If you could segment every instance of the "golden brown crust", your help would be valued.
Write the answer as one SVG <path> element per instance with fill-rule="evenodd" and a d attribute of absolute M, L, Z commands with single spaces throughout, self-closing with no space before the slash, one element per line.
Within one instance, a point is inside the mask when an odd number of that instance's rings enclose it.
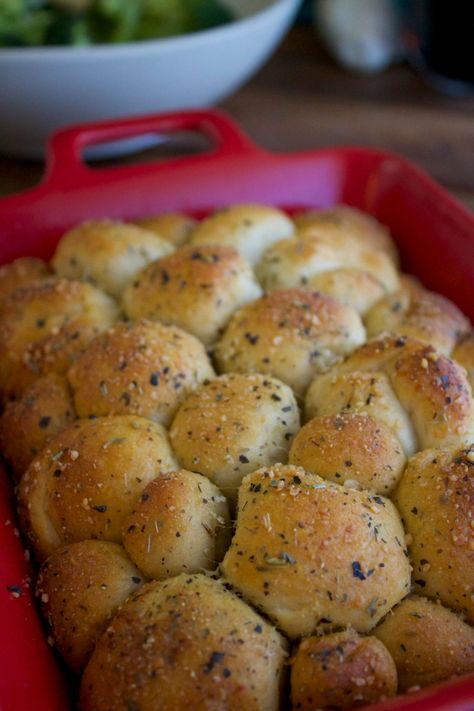
<path fill-rule="evenodd" d="M 425 346 L 394 361 L 387 368 L 395 393 L 406 410 L 411 413 L 412 420 L 421 448 L 457 446 L 474 438 L 474 400 L 463 369 L 456 363 L 445 356 L 439 355 L 431 346 Z"/>
<path fill-rule="evenodd" d="M 359 314 L 363 315 L 386 293 L 382 283 L 371 274 L 357 269 L 343 268 L 337 268 L 317 274 L 309 278 L 307 286 L 353 307 Z"/>
<path fill-rule="evenodd" d="M 301 289 L 274 290 L 235 313 L 216 348 L 215 354 L 219 372 L 259 372 L 273 375 L 292 387 L 298 396 L 302 395 L 316 373 L 326 369 L 364 341 L 365 332 L 358 314 L 353 309 L 319 293 Z"/>
<path fill-rule="evenodd" d="M 380 496 L 339 486 L 291 465 L 276 465 L 256 471 L 244 478 L 239 493 L 239 508 L 236 532 L 221 567 L 226 579 L 258 608 L 264 611 L 291 638 L 351 625 L 360 632 L 368 632 L 388 610 L 408 593 L 410 585 L 410 570 L 401 522 L 393 504 Z"/>
<path fill-rule="evenodd" d="M 120 323 L 92 342 L 89 347 L 68 372 L 68 377 L 73 390 L 76 410 L 80 417 L 126 414 L 136 414 L 167 425 L 182 401 L 204 380 L 215 375 L 203 345 L 193 336 L 174 326 L 166 326 L 159 323 L 142 320 L 134 323 Z"/>
<path fill-rule="evenodd" d="M 51 372 L 64 373 L 73 359 L 81 353 L 94 336 L 111 326 L 118 317 L 118 310 L 114 301 L 108 296 L 89 284 L 52 278 L 27 284 L 19 288 L 0 305 L 0 388 L 4 389 L 4 396 L 17 397 L 30 384 L 40 376 Z"/>
<path fill-rule="evenodd" d="M 214 343 L 235 309 L 261 296 L 261 290 L 248 263 L 237 251 L 230 247 L 215 245 L 204 245 L 200 247 L 190 246 L 183 247 L 172 254 L 154 262 L 140 272 L 126 290 L 123 299 L 125 313 L 132 319 L 143 317 L 178 326 L 193 334 L 207 345 Z"/>
<path fill-rule="evenodd" d="M 452 353 L 452 358 L 464 367 L 467 373 L 467 377 L 471 387 L 471 389 L 474 393 L 474 332 L 471 331 L 463 336 Z"/>
<path fill-rule="evenodd" d="M 51 272 L 47 264 L 43 260 L 31 257 L 23 257 L 17 259 L 10 263 L 0 266 L 0 303 L 16 289 L 25 284 L 51 276 Z"/>
<path fill-rule="evenodd" d="M 353 239 L 351 235 L 338 229 L 327 228 L 323 230 L 316 228 L 298 232 L 292 237 L 281 240 L 266 250 L 256 268 L 257 277 L 265 289 L 304 287 L 310 286 L 313 278 L 330 271 L 344 269 L 349 271 L 348 285 L 355 280 L 358 272 L 362 274 L 358 288 L 362 290 L 366 284 L 368 275 L 381 287 L 382 293 L 391 292 L 399 287 L 399 279 L 397 271 L 391 259 L 384 251 L 368 249 L 357 240 Z M 367 299 L 373 294 L 373 285 L 369 281 Z M 343 270 L 338 276 L 341 282 L 345 281 L 346 275 Z"/>
<path fill-rule="evenodd" d="M 0 419 L 0 449 L 3 455 L 10 465 L 16 477 L 20 478 L 32 460 L 46 445 L 52 438 L 75 419 L 75 413 L 72 399 L 67 382 L 63 376 L 52 373 L 38 379 L 27 389 L 19 400 L 8 402 Z"/>
<path fill-rule="evenodd" d="M 402 473 L 406 462 L 406 458 L 398 440 L 388 425 L 369 416 L 346 413 L 314 418 L 307 423 L 298 433 L 293 441 L 289 455 L 289 463 L 339 484 L 356 485 L 386 495 L 392 490 Z"/>
<path fill-rule="evenodd" d="M 174 212 L 160 214 L 134 220 L 135 224 L 152 232 L 165 239 L 175 247 L 179 247 L 188 242 L 192 234 L 198 223 L 195 219 L 183 213 Z"/>
<path fill-rule="evenodd" d="M 83 223 L 66 232 L 58 243 L 52 262 L 54 269 L 60 276 L 72 279 L 85 280 L 99 287 L 116 298 L 120 297 L 125 287 L 146 264 L 171 252 L 173 248 L 167 240 L 158 236 L 154 233 L 136 225 L 110 220 L 96 220 Z"/>
<path fill-rule="evenodd" d="M 274 711 L 279 708 L 279 689 L 285 656 L 284 641 L 269 624 L 219 582 L 201 575 L 181 575 L 162 583 L 151 583 L 145 586 L 122 607 L 97 645 L 83 678 L 81 688 L 81 711 L 126 711 L 132 708 L 142 711 L 177 711 L 221 709 L 229 711 Z"/>
<path fill-rule="evenodd" d="M 413 567 L 413 578 L 417 591 L 467 615 L 474 623 L 474 444 L 469 447 L 461 449 L 440 450 L 436 449 L 423 451 L 411 459 L 393 496 L 411 540 L 409 548 Z"/>
<path fill-rule="evenodd" d="M 219 210 L 202 221 L 195 230 L 191 238 L 191 244 L 198 246 L 206 244 L 216 244 L 229 246 L 234 248 L 248 260 L 252 265 L 257 263 L 265 249 L 279 240 L 287 237 L 293 233 L 294 229 L 292 221 L 280 210 L 269 206 L 254 204 L 244 204 L 240 205 L 233 205 Z"/>
<path fill-rule="evenodd" d="M 374 636 L 362 637 L 352 629 L 320 637 L 309 637 L 302 641 L 293 657 L 291 669 L 291 697 L 293 708 L 299 711 L 314 711 L 314 709 L 352 709 L 374 703 L 395 695 L 397 690 L 397 670 L 388 649 Z"/>
<path fill-rule="evenodd" d="M 380 250 L 386 252 L 397 266 L 398 262 L 398 254 L 395 244 L 391 238 L 388 229 L 372 216 L 354 208 L 341 204 L 327 209 L 306 211 L 298 214 L 293 219 L 298 230 L 303 230 L 316 228 L 320 230 L 336 230 L 349 235 L 353 239 L 370 250 Z"/>
<path fill-rule="evenodd" d="M 326 375 L 315 379 L 308 391 L 306 399 L 307 416 L 336 413 L 350 402 L 351 411 L 365 411 L 376 419 L 386 419 L 388 425 L 395 426 L 389 421 L 395 417 L 403 426 L 396 425 L 395 430 L 408 456 L 418 449 L 460 445 L 474 438 L 474 400 L 463 368 L 445 356 L 438 354 L 432 347 L 410 338 L 383 336 L 363 345 Z M 322 397 L 322 390 L 328 393 L 328 400 Z M 364 402 L 365 397 L 370 398 L 368 407 Z M 416 437 L 409 435 L 411 426 Z M 330 386 L 338 388 L 329 393 Z"/>
<path fill-rule="evenodd" d="M 452 352 L 461 335 L 469 329 L 469 321 L 453 303 L 441 295 L 412 285 L 408 286 L 405 281 L 404 288 L 381 299 L 365 316 L 365 323 L 369 337 L 374 337 L 383 332 L 389 332 L 397 336 L 410 336 L 435 347 L 439 352 L 449 356 Z"/>
<path fill-rule="evenodd" d="M 291 440 L 299 427 L 299 412 L 294 396 L 290 388 L 274 378 L 257 374 L 229 374 L 221 376 L 202 386 L 188 397 L 178 411 L 170 429 L 170 437 L 173 448 L 182 466 L 204 474 L 217 484 L 225 495 L 235 504 L 237 489 L 244 475 L 262 466 L 286 460 Z"/>
<path fill-rule="evenodd" d="M 24 530 L 32 543 L 39 559 L 43 559 L 62 545 L 89 539 L 96 539 L 120 542 L 123 525 L 147 483 L 163 472 L 178 468 L 169 445 L 166 432 L 161 426 L 143 418 L 122 416 L 77 421 L 57 435 L 32 463 L 21 480 L 18 492 L 20 513 Z"/>
<path fill-rule="evenodd" d="M 326 374 L 316 377 L 306 393 L 305 406 L 306 418 L 343 413 L 365 415 L 387 426 L 393 433 L 400 443 L 406 455 L 409 456 L 418 450 L 418 442 L 410 418 L 399 402 L 394 392 L 388 376 L 382 372 L 365 372 L 357 370 L 350 372 L 340 372 L 338 366 Z"/>
<path fill-rule="evenodd" d="M 110 542 L 89 540 L 69 545 L 56 551 L 42 564 L 36 588 L 36 594 L 40 601 L 43 614 L 51 628 L 50 633 L 55 645 L 70 668 L 79 673 L 85 666 L 98 640 L 118 608 L 143 582 L 142 575 L 129 559 L 121 546 Z"/>
<path fill-rule="evenodd" d="M 205 477 L 199 474 L 182 469 L 177 471 L 162 474 L 146 486 L 135 506 L 134 510 L 124 523 L 123 532 L 123 543 L 132 560 L 149 578 L 161 580 L 186 572 L 190 573 L 214 569 L 223 556 L 230 542 L 231 528 L 227 503 L 220 490 Z"/>
<path fill-rule="evenodd" d="M 422 687 L 474 671 L 474 629 L 445 607 L 418 596 L 410 596 L 404 600 L 391 611 L 374 631 L 374 635 L 384 643 L 392 655 L 397 668 L 400 692 L 415 687 Z"/>

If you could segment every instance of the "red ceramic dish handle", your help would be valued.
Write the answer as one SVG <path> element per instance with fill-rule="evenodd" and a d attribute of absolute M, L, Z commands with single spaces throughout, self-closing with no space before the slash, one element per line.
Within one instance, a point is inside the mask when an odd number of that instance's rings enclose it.
<path fill-rule="evenodd" d="M 193 131 L 201 133 L 211 141 L 213 147 L 210 152 L 215 157 L 258 153 L 259 149 L 249 139 L 226 115 L 217 111 L 195 110 L 150 116 L 136 117 L 129 119 L 105 121 L 84 126 L 73 126 L 56 133 L 51 140 L 47 152 L 46 183 L 83 185 L 95 170 L 90 169 L 83 160 L 83 153 L 86 148 L 94 145 L 151 134 L 171 134 L 183 131 Z M 140 173 L 140 165 L 134 167 L 135 174 Z M 146 170 L 150 169 L 149 163 Z"/>

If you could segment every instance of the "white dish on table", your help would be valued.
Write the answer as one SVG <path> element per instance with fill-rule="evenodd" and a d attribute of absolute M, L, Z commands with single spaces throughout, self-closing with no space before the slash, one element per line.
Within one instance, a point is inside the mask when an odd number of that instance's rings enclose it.
<path fill-rule="evenodd" d="M 42 157 L 47 136 L 56 129 L 67 124 L 177 109 L 212 105 L 229 95 L 245 82 L 266 60 L 288 29 L 300 4 L 300 0 L 222 0 L 237 18 L 233 22 L 210 29 L 174 37 L 117 44 L 105 44 L 83 47 L 58 46 L 18 48 L 0 48 L 0 82 L 3 108 L 0 113 L 0 152 L 30 158 Z M 128 150 L 150 144 L 152 139 L 143 138 L 125 146 Z M 123 152 L 124 145 L 108 146 L 108 154 Z"/>

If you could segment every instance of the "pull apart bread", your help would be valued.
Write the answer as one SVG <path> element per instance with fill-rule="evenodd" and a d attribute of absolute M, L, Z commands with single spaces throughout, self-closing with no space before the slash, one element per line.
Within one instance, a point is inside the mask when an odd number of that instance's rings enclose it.
<path fill-rule="evenodd" d="M 63 236 L 50 263 L 26 257 L 0 268 L 0 448 L 15 482 L 22 531 L 40 566 L 35 590 L 54 645 L 74 674 L 81 675 L 79 704 L 82 711 L 270 711 L 354 708 L 474 670 L 474 336 L 467 318 L 448 299 L 425 289 L 415 278 L 400 273 L 398 255 L 387 230 L 374 219 L 344 205 L 290 217 L 272 206 L 231 205 L 200 221 L 181 213 L 140 216 L 132 223 L 100 219 L 75 226 Z"/>

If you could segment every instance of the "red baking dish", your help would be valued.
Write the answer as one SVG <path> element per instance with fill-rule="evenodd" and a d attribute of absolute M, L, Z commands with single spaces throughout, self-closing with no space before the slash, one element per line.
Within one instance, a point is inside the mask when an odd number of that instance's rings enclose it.
<path fill-rule="evenodd" d="M 452 298 L 473 320 L 474 316 L 474 217 L 426 175 L 398 155 L 361 148 L 337 148 L 293 154 L 270 153 L 254 146 L 228 117 L 216 111 L 191 111 L 73 127 L 56 134 L 50 143 L 45 178 L 39 187 L 0 201 L 0 264 L 26 254 L 49 258 L 60 235 L 72 225 L 87 218 L 107 216 L 126 219 L 169 210 L 183 210 L 200 216 L 222 205 L 238 202 L 262 202 L 293 210 L 298 208 L 323 207 L 342 202 L 361 208 L 389 226 L 401 252 L 404 270 L 417 274 L 426 285 Z M 0 491 L 0 707 L 1 711 L 64 711 L 72 706 L 70 688 L 63 671 L 47 643 L 47 635 L 37 614 L 30 582 L 32 573 L 18 532 L 6 472 L 0 471 Z M 81 159 L 86 146 L 147 134 L 166 134 L 191 130 L 205 135 L 212 145 L 207 153 L 134 166 L 91 168 Z M 467 711 L 474 708 L 474 676 L 469 676 L 370 707 L 377 711 L 404 709 L 411 711 Z"/>

